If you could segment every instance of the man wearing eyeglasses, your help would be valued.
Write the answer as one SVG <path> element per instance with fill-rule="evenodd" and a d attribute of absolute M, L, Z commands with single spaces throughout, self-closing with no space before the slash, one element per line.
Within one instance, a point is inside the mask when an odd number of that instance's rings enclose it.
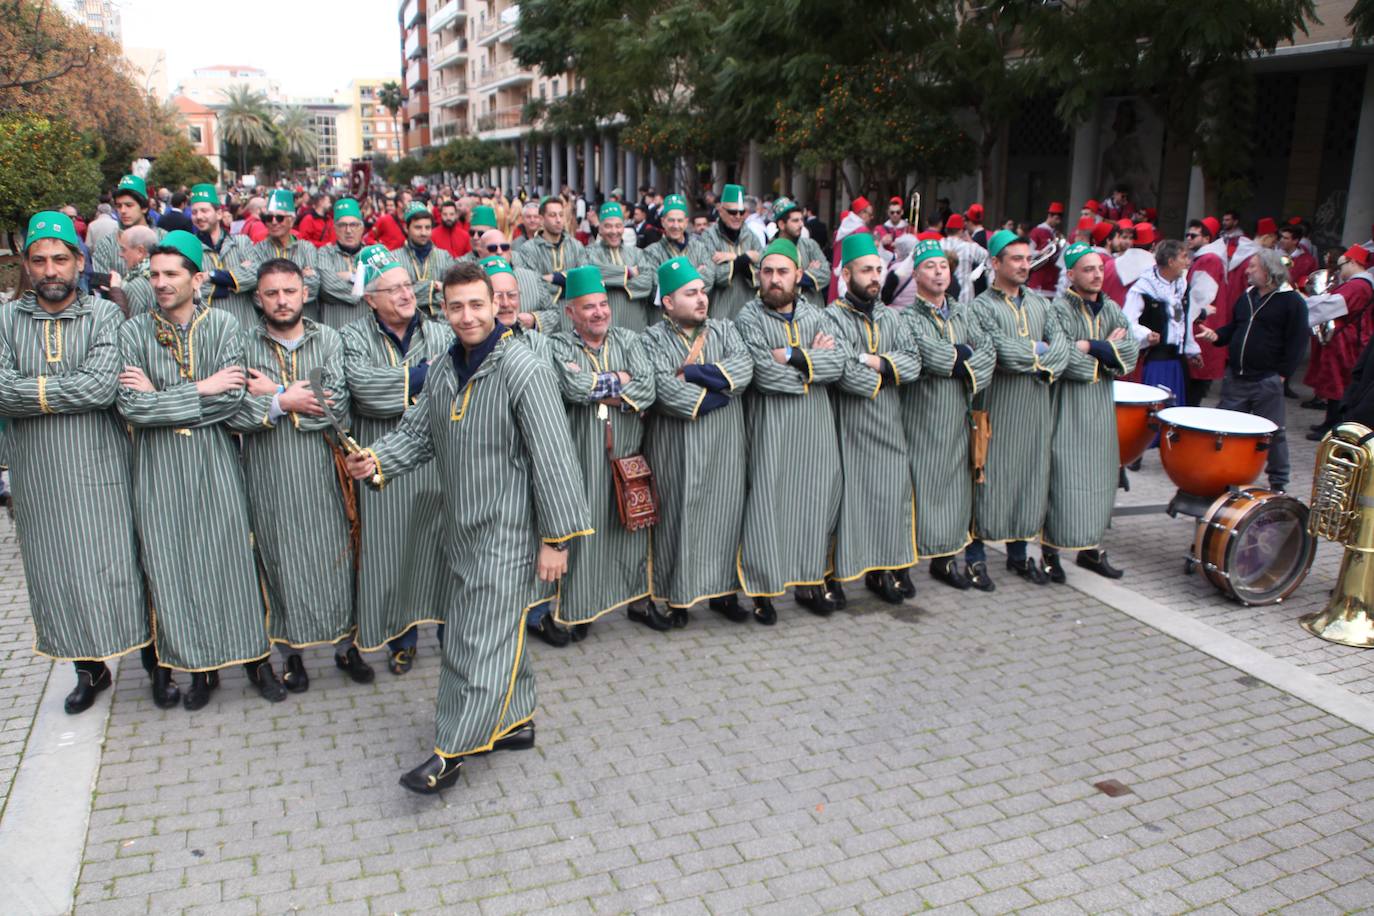
<path fill-rule="evenodd" d="M 519 323 L 527 329 L 537 330 L 544 334 L 552 334 L 560 327 L 562 311 L 555 299 L 558 287 L 546 282 L 536 273 L 528 269 L 514 265 L 511 259 L 511 245 L 504 233 L 494 228 L 483 233 L 479 241 L 480 254 L 479 263 L 497 257 L 511 264 L 520 299 Z"/>
<path fill-rule="evenodd" d="M 747 214 L 744 190 L 740 185 L 725 185 L 717 210 L 718 218 L 703 234 L 702 241 L 712 253 L 712 273 L 709 284 L 711 318 L 733 320 L 748 302 L 755 298 L 758 288 L 758 268 L 764 243 L 753 231 L 744 225 Z"/>
<path fill-rule="evenodd" d="M 412 202 L 404 213 L 406 244 L 391 251 L 392 257 L 405 267 L 413 285 L 417 302 L 424 315 L 432 320 L 443 320 L 441 282 L 443 276 L 453 262 L 448 252 L 435 246 L 432 240 L 433 218 L 428 208 L 420 202 Z"/>
<path fill-rule="evenodd" d="M 317 256 L 320 275 L 319 309 L 322 324 L 340 330 L 365 314 L 362 285 L 355 283 L 358 257 L 363 248 L 364 225 L 359 203 L 351 198 L 340 198 L 333 206 L 333 224 L 334 240 L 319 248 Z"/>
<path fill-rule="evenodd" d="M 305 279 L 306 291 L 305 309 L 307 316 L 318 319 L 318 295 L 321 281 L 318 271 L 318 250 L 312 243 L 296 239 L 292 232 L 294 221 L 294 201 L 290 190 L 276 189 L 271 192 L 263 218 L 268 230 L 267 238 L 253 246 L 249 262 L 233 265 L 228 268 L 228 277 L 233 292 L 250 295 L 257 289 L 257 269 L 268 261 L 279 258 L 291 260 L 301 268 Z"/>
<path fill-rule="evenodd" d="M 547 282 L 561 289 L 564 285 L 566 271 L 588 262 L 586 251 L 580 243 L 565 231 L 563 199 L 556 197 L 544 197 L 537 206 L 542 228 L 539 233 L 514 250 L 514 263 L 538 274 Z"/>

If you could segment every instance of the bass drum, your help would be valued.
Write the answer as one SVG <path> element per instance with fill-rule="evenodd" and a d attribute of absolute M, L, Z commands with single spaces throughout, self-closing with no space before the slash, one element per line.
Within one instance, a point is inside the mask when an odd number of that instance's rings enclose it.
<path fill-rule="evenodd" d="M 1143 455 L 1156 435 L 1157 427 L 1154 421 L 1154 414 L 1172 398 L 1171 392 L 1166 388 L 1118 380 L 1114 380 L 1112 384 L 1119 450 L 1119 463 L 1124 466 L 1130 464 Z"/>
<path fill-rule="evenodd" d="M 1308 507 L 1297 499 L 1261 488 L 1249 488 L 1226 493 L 1217 499 L 1199 522 L 1192 554 L 1204 577 L 1221 592 L 1247 606 L 1266 605 L 1280 602 L 1293 593 L 1307 575 L 1314 557 L 1317 542 L 1307 531 Z"/>

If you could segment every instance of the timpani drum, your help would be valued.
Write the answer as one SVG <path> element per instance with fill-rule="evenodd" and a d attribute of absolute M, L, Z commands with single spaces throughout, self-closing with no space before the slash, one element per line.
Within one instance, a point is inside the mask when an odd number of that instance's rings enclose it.
<path fill-rule="evenodd" d="M 1203 576 L 1225 595 L 1248 606 L 1274 604 L 1282 601 L 1294 592 L 1308 573 L 1315 553 L 1316 541 L 1307 531 L 1308 508 L 1298 499 L 1260 488 L 1226 492 L 1216 500 L 1199 523 L 1192 553 Z"/>
<path fill-rule="evenodd" d="M 1170 400 L 1172 395 L 1169 390 L 1161 387 L 1124 381 L 1114 380 L 1113 387 L 1120 464 L 1124 466 L 1132 463 L 1142 456 L 1156 435 L 1157 426 L 1153 421 L 1154 414 Z"/>
<path fill-rule="evenodd" d="M 1160 447 L 1161 462 L 1171 481 L 1183 492 L 1205 498 L 1218 497 L 1233 486 L 1240 487 L 1252 483 L 1264 468 L 1272 435 L 1277 431 L 1277 426 L 1269 420 L 1243 412 L 1201 407 L 1168 407 L 1154 414 L 1160 426 Z"/>

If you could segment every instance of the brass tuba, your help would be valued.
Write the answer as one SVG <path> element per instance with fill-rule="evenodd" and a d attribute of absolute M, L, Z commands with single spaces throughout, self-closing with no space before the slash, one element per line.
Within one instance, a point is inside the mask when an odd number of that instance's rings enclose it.
<path fill-rule="evenodd" d="M 1326 608 L 1303 617 L 1298 621 L 1308 631 L 1324 639 L 1349 646 L 1365 648 L 1374 647 L 1374 616 L 1370 615 L 1374 597 L 1374 472 L 1374 432 L 1362 424 L 1344 421 L 1330 431 L 1318 448 L 1308 523 L 1309 534 L 1343 544 L 1345 548 L 1337 582 Z"/>

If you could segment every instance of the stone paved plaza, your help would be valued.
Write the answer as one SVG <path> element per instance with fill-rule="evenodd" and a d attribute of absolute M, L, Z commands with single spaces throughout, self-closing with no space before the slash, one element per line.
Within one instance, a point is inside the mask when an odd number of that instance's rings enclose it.
<path fill-rule="evenodd" d="M 1188 644 L 1095 598 L 1091 573 L 1068 567 L 1072 587 L 1034 587 L 1008 578 L 995 556 L 996 594 L 954 593 L 918 573 L 918 598 L 900 609 L 874 603 L 852 587 L 850 610 L 822 620 L 784 602 L 776 628 L 732 624 L 703 610 L 685 630 L 656 635 L 617 616 L 597 625 L 588 641 L 560 650 L 531 645 L 540 693 L 538 748 L 471 761 L 456 787 L 437 800 L 408 795 L 395 780 L 429 752 L 438 660 L 433 632 L 425 633 L 417 669 L 401 679 L 384 672 L 366 688 L 348 683 L 323 650 L 308 653 L 312 689 L 273 707 L 259 700 L 240 671 L 230 672 L 210 706 L 196 714 L 155 709 L 135 656 L 124 661 L 114 690 L 91 711 L 104 738 L 97 773 L 67 790 L 90 795 L 89 823 L 75 834 L 80 868 L 73 899 L 77 913 L 720 912 L 1000 913 L 1355 912 L 1374 910 L 1374 741 L 1365 730 L 1211 654 L 1207 637 Z M 1128 588 L 1150 604 L 1194 618 L 1205 632 L 1243 640 L 1278 670 L 1316 674 L 1327 694 L 1374 719 L 1368 652 L 1325 644 L 1301 630 L 1294 619 L 1324 601 L 1340 552 L 1324 543 L 1310 578 L 1289 604 L 1243 609 L 1181 570 L 1193 523 L 1161 514 L 1120 518 L 1109 539 Z M 0 790 L 8 793 L 15 767 L 38 742 L 34 715 L 42 696 L 69 690 L 71 668 L 34 660 L 13 527 L 0 521 Z M 1171 491 L 1151 454 L 1121 504 L 1164 502 Z M 1294 411 L 1294 494 L 1306 500 L 1314 447 L 1301 439 L 1310 413 Z M 58 838 L 41 831 L 30 842 L 60 847 Z M 0 882 L 23 882 L 0 860 Z"/>

